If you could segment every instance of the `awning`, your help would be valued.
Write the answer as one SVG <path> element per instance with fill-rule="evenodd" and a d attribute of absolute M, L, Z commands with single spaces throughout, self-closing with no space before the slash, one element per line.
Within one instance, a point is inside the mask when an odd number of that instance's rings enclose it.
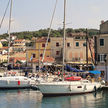
<path fill-rule="evenodd" d="M 101 74 L 101 72 L 97 70 L 92 70 L 94 71 L 89 71 L 89 73 L 96 74 Z"/>
<path fill-rule="evenodd" d="M 22 67 L 19 69 L 32 69 L 32 67 Z"/>

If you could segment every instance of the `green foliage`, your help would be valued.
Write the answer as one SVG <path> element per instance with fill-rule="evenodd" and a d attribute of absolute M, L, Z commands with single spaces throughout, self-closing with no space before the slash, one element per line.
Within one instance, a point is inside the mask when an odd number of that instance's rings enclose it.
<path fill-rule="evenodd" d="M 16 64 L 22 64 L 22 62 L 18 60 L 17 59 Z"/>
<path fill-rule="evenodd" d="M 35 44 L 32 42 L 28 43 L 26 43 L 26 46 L 29 47 L 33 46 Z"/>
<path fill-rule="evenodd" d="M 5 48 L 6 47 L 8 46 L 8 42 L 2 42 L 2 44 Z"/>
<path fill-rule="evenodd" d="M 48 36 L 49 27 L 48 29 L 47 29 L 41 29 L 37 31 L 31 31 L 17 32 L 16 32 L 10 34 L 13 35 L 17 36 L 18 39 L 27 39 L 31 40 L 33 36 L 34 37 L 40 37 L 45 36 L 43 37 Z M 67 36 L 72 33 L 75 33 L 82 32 L 86 33 L 86 29 L 85 28 L 81 28 L 77 29 L 67 28 L 66 31 Z M 58 30 L 53 30 L 52 28 L 50 36 L 53 37 L 59 37 L 63 36 L 63 29 L 59 28 Z M 91 38 L 93 35 L 97 35 L 99 32 L 99 30 L 95 29 L 88 29 L 88 33 Z M 8 36 L 8 34 L 4 33 L 6 34 L 0 35 L 0 39 L 6 39 Z"/>
<path fill-rule="evenodd" d="M 0 39 L 6 39 L 9 35 L 6 33 L 2 35 L 0 35 Z"/>

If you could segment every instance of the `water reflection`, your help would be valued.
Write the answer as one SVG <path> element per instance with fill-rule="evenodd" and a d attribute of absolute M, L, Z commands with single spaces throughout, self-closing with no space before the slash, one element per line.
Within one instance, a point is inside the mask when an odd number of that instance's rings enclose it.
<path fill-rule="evenodd" d="M 98 94 L 92 93 L 84 95 L 80 95 L 70 96 L 66 97 L 68 96 L 62 97 L 43 97 L 42 104 L 42 108 L 48 108 L 46 107 L 55 108 L 94 108 L 92 107 L 96 108 L 96 104 L 99 103 L 101 103 L 99 102 L 103 99 L 102 96 L 103 92 L 102 91 L 100 92 L 96 93 Z"/>
<path fill-rule="evenodd" d="M 0 108 L 41 108 L 42 96 L 42 94 L 38 91 L 24 90 L 19 90 L 15 91 L 17 90 L 11 90 L 13 91 L 10 90 L 8 91 L 3 91 L 1 92 L 0 90 Z"/>
<path fill-rule="evenodd" d="M 107 99 L 108 101 L 108 91 L 102 91 L 95 93 L 97 94 L 93 93 L 82 95 L 67 96 L 61 97 L 42 97 L 42 95 L 39 91 L 31 90 L 10 90 L 8 91 L 0 91 L 0 108 L 107 108 L 108 104 Z"/>

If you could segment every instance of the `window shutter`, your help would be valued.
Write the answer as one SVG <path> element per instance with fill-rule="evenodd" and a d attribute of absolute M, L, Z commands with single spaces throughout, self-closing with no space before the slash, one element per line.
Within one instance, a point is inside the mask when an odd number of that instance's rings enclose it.
<path fill-rule="evenodd" d="M 105 54 L 104 54 L 104 59 L 105 63 L 107 59 L 107 55 Z"/>
<path fill-rule="evenodd" d="M 96 61 L 100 62 L 100 55 L 98 55 L 98 60 Z"/>

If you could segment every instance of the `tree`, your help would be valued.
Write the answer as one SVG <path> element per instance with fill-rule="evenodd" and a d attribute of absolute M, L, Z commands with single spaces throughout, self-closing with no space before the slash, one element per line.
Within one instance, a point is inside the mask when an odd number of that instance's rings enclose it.
<path fill-rule="evenodd" d="M 41 29 L 37 31 L 30 31 L 16 32 L 10 34 L 13 35 L 17 36 L 18 39 L 27 39 L 31 40 L 33 36 L 34 37 L 48 36 L 48 34 L 49 28 L 45 29 Z M 63 29 L 60 28 L 57 30 L 52 29 L 51 32 L 50 36 L 54 37 L 63 36 Z M 67 34 L 76 33 L 82 32 L 86 33 L 86 29 L 85 28 L 81 28 L 77 29 L 67 28 L 66 30 Z M 95 29 L 88 29 L 89 36 L 92 37 L 93 35 L 97 35 L 99 32 L 99 30 Z M 0 39 L 6 39 L 8 36 L 8 34 L 6 33 L 1 35 L 0 34 Z"/>
<path fill-rule="evenodd" d="M 2 41 L 2 45 L 5 47 L 9 46 L 8 45 L 8 42 L 4 41 L 3 43 Z"/>

